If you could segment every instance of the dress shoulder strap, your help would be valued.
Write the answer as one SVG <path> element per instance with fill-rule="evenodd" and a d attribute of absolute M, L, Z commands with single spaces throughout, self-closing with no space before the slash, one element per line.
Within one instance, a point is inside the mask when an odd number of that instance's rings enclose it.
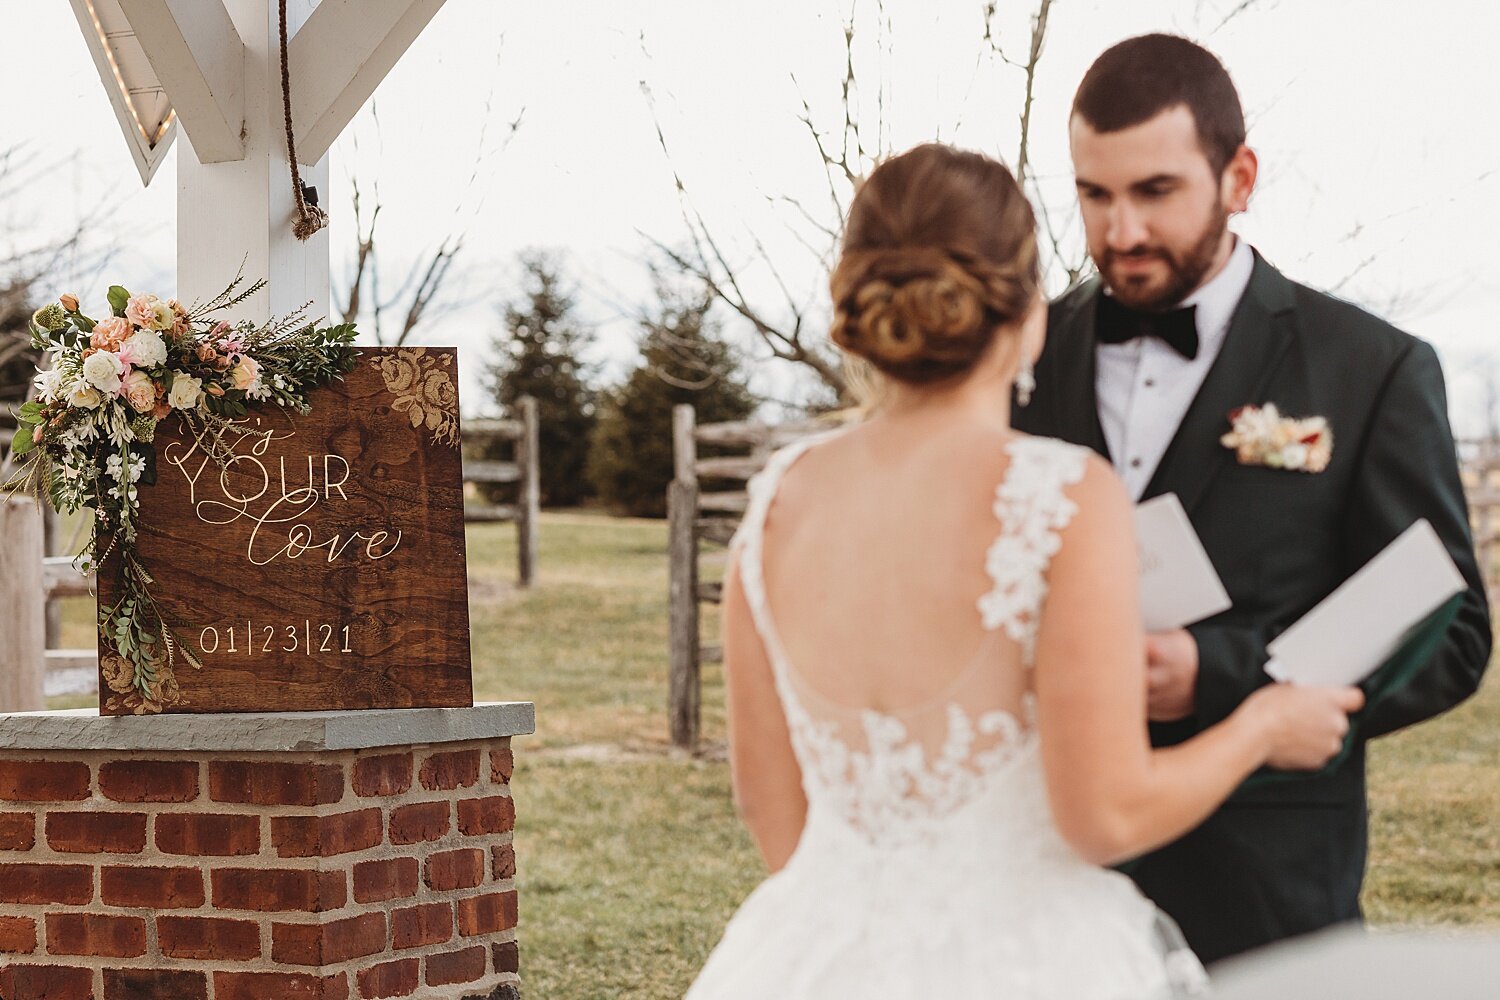
<path fill-rule="evenodd" d="M 1065 490 L 1081 481 L 1087 469 L 1088 449 L 1051 439 L 1022 437 L 1006 446 L 1011 462 L 997 488 L 993 508 L 1001 529 L 986 553 L 985 569 L 994 586 L 978 600 L 978 609 L 986 630 L 1004 629 L 1011 639 L 1022 645 L 1025 664 L 1033 664 L 1039 614 L 1047 592 L 1047 570 L 1061 543 L 1059 534 L 1077 513 L 1077 506 Z"/>

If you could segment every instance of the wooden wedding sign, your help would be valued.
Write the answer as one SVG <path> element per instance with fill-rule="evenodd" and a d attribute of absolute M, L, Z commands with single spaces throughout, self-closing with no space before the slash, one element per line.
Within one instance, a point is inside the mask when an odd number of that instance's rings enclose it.
<path fill-rule="evenodd" d="M 356 367 L 341 380 L 312 393 L 310 414 L 297 414 L 266 403 L 252 409 L 224 467 L 208 456 L 179 421 L 163 421 L 156 434 L 155 484 L 140 487 L 139 554 L 155 580 L 151 590 L 183 642 L 191 643 L 203 663 L 197 670 L 177 654 L 159 701 L 163 711 L 203 713 L 472 705 L 456 355 L 453 348 L 359 348 Z M 139 711 L 141 698 L 131 693 L 129 665 L 100 644 L 101 714 L 116 715 Z M 100 605 L 113 604 L 114 569 L 107 562 L 99 574 Z"/>

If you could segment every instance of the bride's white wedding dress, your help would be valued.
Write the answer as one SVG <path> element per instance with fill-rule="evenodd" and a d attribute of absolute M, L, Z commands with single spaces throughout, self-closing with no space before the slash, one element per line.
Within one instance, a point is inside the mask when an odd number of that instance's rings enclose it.
<path fill-rule="evenodd" d="M 996 492 L 997 537 L 983 558 L 993 588 L 978 598 L 977 612 L 987 636 L 974 660 L 939 695 L 900 711 L 882 712 L 847 705 L 814 690 L 782 648 L 763 583 L 762 528 L 782 475 L 817 438 L 780 451 L 750 486 L 750 505 L 736 541 L 743 589 L 768 655 L 802 773 L 808 808 L 805 830 L 788 865 L 759 886 L 738 911 L 690 992 L 687 1000 L 865 1000 L 869 998 L 1131 1000 L 1195 993 L 1206 983 L 1203 970 L 1174 927 L 1123 875 L 1086 863 L 1061 838 L 1049 813 L 1029 673 L 1050 560 L 1075 509 L 1065 490 L 1085 473 L 1085 452 L 1057 441 L 1022 437 L 1009 446 L 1010 464 Z"/>

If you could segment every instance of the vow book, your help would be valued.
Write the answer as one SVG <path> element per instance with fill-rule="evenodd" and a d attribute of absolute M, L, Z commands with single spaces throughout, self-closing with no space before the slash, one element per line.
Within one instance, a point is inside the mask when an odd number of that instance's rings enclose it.
<path fill-rule="evenodd" d="M 1271 658 L 1264 669 L 1275 680 L 1311 685 L 1351 685 L 1361 682 L 1399 651 L 1414 632 L 1468 586 L 1429 522 L 1420 519 L 1316 607 L 1268 645 Z"/>
<path fill-rule="evenodd" d="M 1143 624 L 1147 632 L 1167 631 L 1184 627 L 1227 610 L 1232 604 L 1178 497 L 1174 494 L 1166 494 L 1143 502 L 1136 507 L 1135 522 L 1140 558 L 1140 599 Z"/>

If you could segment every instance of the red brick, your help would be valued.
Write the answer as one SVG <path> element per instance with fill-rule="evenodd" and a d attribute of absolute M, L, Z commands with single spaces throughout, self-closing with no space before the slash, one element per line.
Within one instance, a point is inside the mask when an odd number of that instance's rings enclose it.
<path fill-rule="evenodd" d="M 324 977 L 300 973 L 214 972 L 215 1000 L 347 1000 L 349 993 L 346 976 L 343 972 L 336 976 Z"/>
<path fill-rule="evenodd" d="M 516 874 L 516 858 L 513 844 L 506 844 L 492 848 L 492 857 L 493 879 L 498 880 L 505 880 L 514 878 Z"/>
<path fill-rule="evenodd" d="M 88 904 L 93 899 L 93 873 L 91 867 L 80 865 L 21 864 L 0 864 L 0 902 L 32 904 L 55 903 L 77 905 Z"/>
<path fill-rule="evenodd" d="M 45 821 L 45 832 L 47 841 L 54 851 L 70 853 L 115 853 L 136 854 L 144 850 L 146 842 L 146 816 L 142 813 L 78 812 L 52 812 L 47 814 Z"/>
<path fill-rule="evenodd" d="M 214 908 L 235 910 L 320 912 L 341 908 L 347 901 L 347 885 L 343 871 L 320 872 L 306 869 L 221 869 L 213 872 L 211 877 Z"/>
<path fill-rule="evenodd" d="M 486 953 L 482 945 L 462 950 L 433 955 L 427 957 L 425 979 L 428 986 L 437 986 L 471 982 L 484 977 L 486 970 Z"/>
<path fill-rule="evenodd" d="M 495 973 L 519 973 L 518 945 L 515 941 L 492 944 L 494 969 Z"/>
<path fill-rule="evenodd" d="M 81 762 L 30 760 L 0 760 L 0 800 L 35 802 L 64 801 L 77 801 L 89 798 L 91 779 L 89 766 Z"/>
<path fill-rule="evenodd" d="M 460 832 L 468 836 L 503 833 L 513 829 L 515 816 L 513 800 L 507 796 L 491 796 L 486 798 L 461 800 L 458 804 L 458 821 Z"/>
<path fill-rule="evenodd" d="M 36 838 L 36 822 L 34 814 L 22 813 L 0 813 L 0 851 L 27 851 L 33 848 Z"/>
<path fill-rule="evenodd" d="M 454 930 L 453 907 L 448 902 L 424 904 L 392 911 L 391 916 L 392 950 L 398 950 L 444 943 L 452 938 Z"/>
<path fill-rule="evenodd" d="M 162 909 L 199 907 L 205 903 L 204 877 L 200 869 L 181 867 L 158 867 L 120 866 L 101 868 L 100 898 L 103 903 L 114 906 Z"/>
<path fill-rule="evenodd" d="M 419 982 L 419 959 L 411 958 L 382 963 L 359 972 L 357 978 L 361 997 L 368 999 L 408 996 L 415 991 Z"/>
<path fill-rule="evenodd" d="M 413 778 L 413 755 L 409 752 L 363 757 L 355 762 L 353 772 L 353 786 L 356 794 L 362 797 L 398 795 L 410 789 Z"/>
<path fill-rule="evenodd" d="M 199 792 L 199 764 L 193 761 L 115 760 L 103 763 L 99 770 L 99 789 L 105 798 L 119 802 L 164 802 L 181 803 L 195 800 Z"/>
<path fill-rule="evenodd" d="M 105 968 L 104 973 L 104 1000 L 207 1000 L 207 977 L 204 972 L 155 969 L 119 969 Z"/>
<path fill-rule="evenodd" d="M 0 953 L 17 954 L 30 954 L 35 951 L 38 941 L 35 921 L 31 917 L 11 916 L 0 916 Z"/>
<path fill-rule="evenodd" d="M 447 834 L 450 828 L 450 807 L 446 801 L 406 805 L 392 810 L 390 820 L 390 839 L 392 844 L 403 845 L 439 839 Z"/>
<path fill-rule="evenodd" d="M 162 853 L 189 856 L 238 856 L 259 854 L 260 848 L 260 817 L 229 814 L 161 814 L 156 817 L 156 846 Z"/>
<path fill-rule="evenodd" d="M 255 921 L 193 916 L 158 916 L 157 921 L 158 944 L 163 955 L 171 958 L 240 961 L 258 957 L 261 953 L 259 927 Z"/>
<path fill-rule="evenodd" d="M 382 844 L 384 833 L 380 808 L 372 808 L 321 817 L 273 817 L 272 822 L 272 842 L 279 857 L 328 857 L 367 849 Z"/>
<path fill-rule="evenodd" d="M 508 784 L 512 777 L 514 765 L 513 752 L 508 745 L 505 749 L 494 750 L 490 752 L 491 774 L 491 781 L 496 784 Z"/>
<path fill-rule="evenodd" d="M 93 989 L 93 971 L 87 968 L 29 965 L 13 965 L 0 969 L 0 996 L 8 1000 L 95 1000 Z"/>
<path fill-rule="evenodd" d="M 410 897 L 416 894 L 418 886 L 418 864 L 415 858 L 402 857 L 357 863 L 353 869 L 353 892 L 355 900 L 360 903 L 370 903 Z"/>
<path fill-rule="evenodd" d="M 387 941 L 385 915 L 379 911 L 322 924 L 297 924 L 275 923 L 272 927 L 272 958 L 282 964 L 317 966 L 331 965 L 385 951 Z"/>
<path fill-rule="evenodd" d="M 77 913 L 49 913 L 46 917 L 46 948 L 50 955 L 74 955 L 131 958 L 143 956 L 146 952 L 146 928 L 144 919 L 140 917 Z"/>
<path fill-rule="evenodd" d="M 427 858 L 424 865 L 424 882 L 430 888 L 439 892 L 478 887 L 484 881 L 485 865 L 484 851 L 476 848 L 435 853 Z"/>
<path fill-rule="evenodd" d="M 424 760 L 419 774 L 421 785 L 428 790 L 451 790 L 462 787 L 470 787 L 478 783 L 480 768 L 480 751 L 474 750 L 444 752 L 432 754 Z"/>
<path fill-rule="evenodd" d="M 490 893 L 462 899 L 457 902 L 458 932 L 465 937 L 508 930 L 517 925 L 517 892 L 512 891 L 503 893 Z"/>
<path fill-rule="evenodd" d="M 211 799 L 220 802 L 266 805 L 316 806 L 338 802 L 344 795 L 343 769 L 340 765 L 287 762 L 213 761 L 209 765 L 209 790 Z"/>

